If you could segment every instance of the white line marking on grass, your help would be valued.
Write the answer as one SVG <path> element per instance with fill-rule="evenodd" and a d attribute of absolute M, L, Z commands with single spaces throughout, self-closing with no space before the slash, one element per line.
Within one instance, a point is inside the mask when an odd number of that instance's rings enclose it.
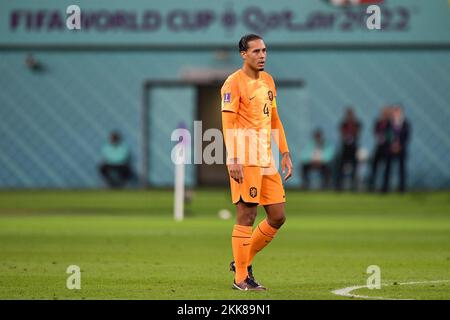
<path fill-rule="evenodd" d="M 335 290 L 331 291 L 334 294 L 341 296 L 353 298 L 367 299 L 386 300 L 415 300 L 413 299 L 404 299 L 388 298 L 376 296 L 370 296 L 351 294 L 351 292 L 355 290 L 364 288 L 368 288 L 367 285 L 360 285 L 358 286 L 353 286 Z M 422 281 L 406 282 L 398 283 L 395 285 L 413 285 L 418 284 L 437 283 L 450 282 L 450 280 L 436 280 L 432 281 Z M 382 286 L 390 286 L 395 284 L 382 284 Z"/>

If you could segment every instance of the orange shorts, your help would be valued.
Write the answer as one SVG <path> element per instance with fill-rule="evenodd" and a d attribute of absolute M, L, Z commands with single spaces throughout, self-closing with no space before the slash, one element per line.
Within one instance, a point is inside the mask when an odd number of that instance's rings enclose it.
<path fill-rule="evenodd" d="M 232 201 L 233 203 L 237 203 L 241 198 L 243 202 L 250 203 L 256 203 L 260 205 L 266 205 L 286 202 L 285 201 L 285 193 L 280 174 L 278 172 L 275 168 L 266 168 L 251 166 L 244 166 L 244 178 L 242 183 L 240 184 L 230 177 L 230 182 Z"/>

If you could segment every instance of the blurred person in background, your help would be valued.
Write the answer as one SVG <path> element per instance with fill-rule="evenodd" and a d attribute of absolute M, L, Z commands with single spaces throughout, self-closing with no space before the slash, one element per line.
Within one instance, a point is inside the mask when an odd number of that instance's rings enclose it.
<path fill-rule="evenodd" d="M 115 188 L 122 188 L 132 176 L 132 173 L 130 165 L 131 154 L 128 145 L 122 141 L 120 133 L 114 131 L 110 133 L 109 141 L 102 147 L 102 162 L 99 167 L 99 171 L 102 176 L 110 187 Z"/>
<path fill-rule="evenodd" d="M 41 71 L 42 71 L 43 67 L 41 63 L 32 55 L 34 54 L 29 53 L 26 58 L 25 60 L 25 64 L 28 68 L 34 72 Z"/>
<path fill-rule="evenodd" d="M 329 187 L 331 172 L 331 167 L 334 156 L 334 150 L 333 146 L 325 142 L 321 129 L 317 128 L 313 133 L 313 141 L 310 142 L 302 152 L 301 161 L 302 161 L 301 168 L 304 189 L 309 189 L 309 175 L 310 171 L 315 170 L 319 171 L 321 176 L 321 185 L 322 189 Z"/>
<path fill-rule="evenodd" d="M 341 140 L 341 152 L 337 167 L 336 188 L 339 192 L 342 188 L 342 181 L 344 176 L 344 172 L 349 164 L 350 166 L 350 173 L 352 184 L 352 189 L 355 190 L 356 186 L 356 181 L 357 161 L 356 154 L 358 146 L 358 142 L 361 129 L 361 124 L 355 117 L 353 109 L 350 107 L 346 109 L 344 118 L 339 127 Z"/>
<path fill-rule="evenodd" d="M 372 159 L 371 168 L 371 174 L 369 180 L 369 191 L 374 191 L 376 183 L 377 177 L 377 173 L 379 164 L 384 164 L 386 167 L 386 160 L 389 154 L 390 143 L 392 134 L 391 131 L 391 107 L 384 107 L 381 111 L 379 118 L 375 121 L 373 130 L 375 139 L 375 147 Z"/>
<path fill-rule="evenodd" d="M 398 162 L 398 169 L 399 179 L 398 192 L 405 192 L 406 180 L 406 170 L 407 148 L 410 138 L 411 127 L 407 119 L 405 118 L 403 108 L 399 105 L 392 107 L 391 116 L 392 135 L 386 160 L 386 167 L 382 192 L 388 192 L 389 190 L 390 171 L 393 162 Z"/>

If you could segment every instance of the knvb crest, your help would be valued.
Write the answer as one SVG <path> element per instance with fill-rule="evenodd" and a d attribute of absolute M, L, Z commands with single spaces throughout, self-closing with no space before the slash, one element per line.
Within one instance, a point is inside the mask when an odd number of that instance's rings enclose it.
<path fill-rule="evenodd" d="M 255 198 L 257 195 L 257 188 L 253 187 L 251 187 L 249 191 L 250 196 L 253 198 Z"/>

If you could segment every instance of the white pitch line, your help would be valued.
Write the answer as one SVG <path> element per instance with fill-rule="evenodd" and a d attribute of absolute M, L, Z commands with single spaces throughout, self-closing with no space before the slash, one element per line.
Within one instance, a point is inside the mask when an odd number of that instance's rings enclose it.
<path fill-rule="evenodd" d="M 368 286 L 366 285 L 360 285 L 358 286 L 353 286 L 335 290 L 331 291 L 334 294 L 341 296 L 353 298 L 369 299 L 382 300 L 415 300 L 413 299 L 401 299 L 389 298 L 374 296 L 368 296 L 352 294 L 350 293 L 355 290 L 364 288 L 368 288 Z M 431 281 L 421 281 L 407 282 L 397 283 L 397 285 L 413 285 L 417 284 L 436 283 L 450 282 L 450 280 L 435 280 Z M 381 286 L 389 286 L 394 284 L 384 284 Z"/>

